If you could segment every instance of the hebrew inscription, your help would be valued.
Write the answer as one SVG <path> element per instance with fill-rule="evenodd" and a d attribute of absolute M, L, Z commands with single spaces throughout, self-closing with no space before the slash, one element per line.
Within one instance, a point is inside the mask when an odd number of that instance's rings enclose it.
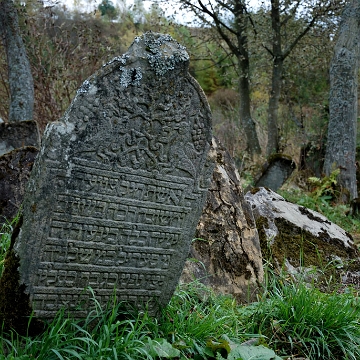
<path fill-rule="evenodd" d="M 40 153 L 34 166 L 24 204 L 24 223 L 14 248 L 20 258 L 20 275 L 32 302 L 36 315 L 43 318 L 52 317 L 63 306 L 80 316 L 85 313 L 91 300 L 87 288 L 91 287 L 100 303 L 105 305 L 116 294 L 118 300 L 128 302 L 140 307 L 146 304 L 153 313 L 158 307 L 167 303 L 177 285 L 204 202 L 213 168 L 209 155 L 211 136 L 211 115 L 205 96 L 197 83 L 188 73 L 188 55 L 183 47 L 167 35 L 147 33 L 135 40 L 126 54 L 113 60 L 84 82 L 63 118 L 47 127 Z"/>

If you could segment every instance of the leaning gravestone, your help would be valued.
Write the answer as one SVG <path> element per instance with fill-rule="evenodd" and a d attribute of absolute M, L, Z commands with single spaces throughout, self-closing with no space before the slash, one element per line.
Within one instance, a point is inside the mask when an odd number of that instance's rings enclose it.
<path fill-rule="evenodd" d="M 180 281 L 184 283 L 193 282 L 195 279 L 212 288 L 216 293 L 232 295 L 240 303 L 255 301 L 260 290 L 264 277 L 261 249 L 255 222 L 250 205 L 245 201 L 243 192 L 240 183 L 240 177 L 234 161 L 219 140 L 213 137 L 211 150 L 216 160 L 211 183 L 207 196 L 206 203 L 196 230 L 196 240 L 192 242 L 189 258 L 185 265 Z"/>
<path fill-rule="evenodd" d="M 128 302 L 140 307 L 147 304 L 150 313 L 155 313 L 158 307 L 168 302 L 178 282 L 205 200 L 213 167 L 208 155 L 211 139 L 211 113 L 205 97 L 199 85 L 188 73 L 189 57 L 184 47 L 168 36 L 149 32 L 136 38 L 126 54 L 114 59 L 83 83 L 70 107 L 59 122 L 51 124 L 45 131 L 42 146 L 31 175 L 24 204 L 23 226 L 13 248 L 20 261 L 20 283 L 24 284 L 35 314 L 38 318 L 50 318 L 64 306 L 76 316 L 83 316 L 91 295 L 83 289 L 90 286 L 103 306 L 116 294 L 118 301 Z"/>

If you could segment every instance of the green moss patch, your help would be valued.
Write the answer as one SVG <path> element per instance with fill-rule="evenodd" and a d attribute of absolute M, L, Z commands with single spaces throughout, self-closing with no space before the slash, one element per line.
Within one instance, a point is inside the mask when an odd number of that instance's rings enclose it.
<path fill-rule="evenodd" d="M 275 218 L 274 222 L 279 232 L 277 236 L 273 239 L 268 240 L 265 231 L 269 226 L 268 219 L 264 217 L 259 217 L 256 221 L 256 225 L 258 230 L 262 254 L 264 259 L 272 263 L 277 262 L 279 266 L 283 266 L 286 260 L 295 268 L 301 266 L 307 268 L 319 268 L 325 277 L 336 275 L 336 279 L 345 271 L 360 271 L 360 266 L 359 251 L 355 246 L 349 247 L 345 247 L 341 240 L 331 238 L 325 230 L 317 236 L 314 235 L 308 231 L 300 228 L 288 221 L 282 218 Z M 328 266 L 335 258 L 341 258 L 342 264 L 340 270 L 335 266 Z M 318 279 L 319 285 L 321 285 L 322 279 Z"/>

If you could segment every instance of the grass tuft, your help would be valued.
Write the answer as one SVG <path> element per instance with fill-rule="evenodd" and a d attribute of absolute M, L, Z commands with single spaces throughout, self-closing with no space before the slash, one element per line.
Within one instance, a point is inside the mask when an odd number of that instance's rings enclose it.
<path fill-rule="evenodd" d="M 271 275 L 270 282 L 262 299 L 258 302 L 247 307 L 246 315 L 247 319 L 246 323 L 249 324 L 248 330 L 266 336 L 268 345 L 282 355 L 302 356 L 311 359 L 360 359 L 360 305 L 355 295 L 350 292 L 340 294 L 335 292 L 330 294 L 320 292 L 318 289 L 309 286 L 303 282 L 292 283 L 288 282 L 282 277 Z"/>
<path fill-rule="evenodd" d="M 43 333 L 35 337 L 21 336 L 14 331 L 5 331 L 0 326 L 0 360 L 22 360 L 33 359 L 46 360 L 79 359 L 83 360 L 102 359 L 120 360 L 201 359 L 238 359 L 249 360 L 254 357 L 266 360 L 277 358 L 271 348 L 280 356 L 304 357 L 311 360 L 328 359 L 360 359 L 360 307 L 356 294 L 350 291 L 343 293 L 323 293 L 298 279 L 296 283 L 290 282 L 289 277 L 266 270 L 266 281 L 262 294 L 258 301 L 246 306 L 236 304 L 235 300 L 228 296 L 216 295 L 208 288 L 197 282 L 179 286 L 169 303 L 157 317 L 150 317 L 146 311 L 135 311 L 117 300 L 115 295 L 110 303 L 104 308 L 99 304 L 93 291 L 89 289 L 92 300 L 86 319 L 73 319 L 64 309 L 58 312 L 54 320 L 48 323 Z M 7 247 L 6 243 L 10 237 L 3 231 L 3 247 Z M 1 262 L 5 252 L 1 252 L 0 257 Z"/>

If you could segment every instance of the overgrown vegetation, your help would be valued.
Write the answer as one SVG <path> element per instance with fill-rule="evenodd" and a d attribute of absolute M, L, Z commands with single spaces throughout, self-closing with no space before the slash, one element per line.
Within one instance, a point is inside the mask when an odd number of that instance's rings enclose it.
<path fill-rule="evenodd" d="M 2 330 L 0 336 L 0 359 L 14 360 L 37 359 L 41 360 L 62 359 L 198 359 L 218 360 L 283 359 L 293 356 L 301 356 L 311 359 L 358 359 L 360 355 L 360 305 L 355 292 L 350 289 L 345 293 L 335 293 L 325 294 L 301 282 L 289 282 L 285 275 L 276 275 L 267 269 L 265 283 L 262 293 L 257 302 L 247 305 L 238 305 L 231 297 L 214 294 L 211 290 L 196 282 L 186 285 L 179 286 L 167 307 L 156 317 L 150 317 L 146 311 L 139 312 L 125 307 L 123 303 L 117 303 L 115 295 L 105 310 L 100 306 L 92 289 L 88 289 L 92 296 L 92 304 L 85 319 L 74 319 L 63 310 L 59 311 L 55 319 L 48 324 L 42 334 L 36 337 L 22 336 L 13 331 L 7 332 Z M 2 230 L 0 262 L 4 257 L 4 251 L 8 246 L 8 237 L 10 228 L 7 224 Z"/>
<path fill-rule="evenodd" d="M 7 250 L 9 249 L 11 241 L 11 235 L 15 226 L 18 222 L 19 220 L 20 212 L 18 212 L 18 213 L 12 221 L 5 219 L 4 218 L 2 222 L 3 224 L 0 229 L 0 278 L 3 271 L 4 261 L 5 255 Z"/>
<path fill-rule="evenodd" d="M 267 342 L 278 354 L 283 356 L 291 354 L 312 359 L 357 359 L 360 354 L 360 328 L 359 324 L 360 306 L 356 294 L 351 292 L 341 294 L 334 292 L 329 294 L 321 292 L 314 287 L 310 287 L 301 280 L 297 283 L 289 282 L 283 277 L 278 277 L 268 272 L 266 291 L 260 301 L 244 308 L 245 312 L 249 314 L 248 318 L 250 326 L 247 331 L 261 334 L 266 337 Z"/>
<path fill-rule="evenodd" d="M 351 205 L 342 203 L 341 200 L 342 190 L 337 183 L 337 177 L 339 173 L 338 169 L 328 176 L 325 176 L 321 178 L 313 177 L 308 178 L 309 191 L 304 191 L 304 189 L 290 189 L 278 192 L 287 200 L 313 210 L 321 213 L 331 221 L 335 223 L 356 237 L 360 232 L 360 218 L 356 216 L 352 216 Z"/>
<path fill-rule="evenodd" d="M 118 2 L 119 6 L 116 10 L 116 20 L 111 20 L 106 10 L 113 11 L 114 3 L 103 0 L 101 9 L 95 7 L 92 12 L 82 13 L 76 9 L 72 11 L 61 7 L 44 6 L 39 2 L 30 0 L 24 3 L 17 1 L 22 33 L 31 65 L 35 84 L 35 119 L 43 131 L 47 122 L 56 121 L 61 117 L 75 95 L 76 90 L 87 77 L 111 58 L 124 53 L 135 37 L 148 30 L 169 33 L 186 47 L 191 57 L 190 72 L 199 82 L 210 100 L 214 114 L 215 132 L 239 163 L 243 162 L 247 170 L 251 165 L 245 156 L 245 135 L 239 117 L 238 76 L 236 69 L 236 60 L 229 54 L 229 49 L 220 42 L 214 29 L 180 25 L 166 18 L 161 9 L 155 5 L 146 11 L 139 0 L 134 7 L 126 6 L 124 1 Z M 333 47 L 330 34 L 334 34 L 335 30 L 332 25 L 324 23 L 309 33 L 284 64 L 284 91 L 280 101 L 278 125 L 280 133 L 280 149 L 291 156 L 299 156 L 299 145 L 306 144 L 312 136 L 322 136 L 326 128 L 328 95 L 328 69 Z M 270 31 L 270 17 L 266 9 L 262 8 L 252 14 L 254 20 L 259 26 L 256 34 L 248 30 L 249 50 L 252 55 L 250 64 L 251 84 L 251 112 L 256 124 L 260 144 L 264 150 L 266 146 L 267 120 L 271 67 L 273 62 L 264 48 L 264 42 Z M 9 91 L 7 79 L 7 68 L 4 50 L 0 45 L 0 95 L 3 100 L 0 104 L 0 117 L 7 121 Z M 301 28 L 304 24 L 300 21 L 292 20 L 291 30 Z M 224 105 L 224 99 L 230 100 Z"/>
<path fill-rule="evenodd" d="M 43 334 L 36 337 L 25 336 L 2 330 L 0 334 L 0 359 L 182 359 L 237 360 L 303 357 L 311 359 L 360 359 L 360 309 L 357 294 L 351 289 L 344 293 L 322 293 L 301 281 L 293 283 L 283 275 L 276 275 L 267 270 L 266 282 L 257 302 L 247 306 L 238 305 L 232 298 L 213 294 L 209 289 L 197 283 L 179 287 L 168 305 L 156 318 L 128 309 L 114 297 L 106 309 L 102 309 L 93 292 L 93 300 L 86 319 L 73 319 L 63 310 L 47 325 Z M 239 120 L 239 101 L 237 91 L 237 75 L 230 56 L 216 44 L 211 30 L 176 25 L 165 19 L 160 10 L 154 7 L 148 12 L 116 8 L 120 21 L 114 22 L 109 11 L 109 1 L 103 1 L 104 7 L 93 14 L 70 13 L 59 8 L 42 8 L 34 1 L 19 4 L 22 30 L 35 80 L 36 99 L 35 118 L 43 131 L 47 122 L 54 121 L 61 117 L 82 81 L 109 59 L 126 51 L 134 37 L 148 30 L 168 32 L 187 47 L 192 59 L 190 71 L 197 79 L 209 97 L 214 116 L 214 130 L 236 159 L 241 172 L 251 180 L 245 150 L 244 133 Z M 333 44 L 334 29 L 321 25 L 292 54 L 284 65 L 284 92 L 280 100 L 279 118 L 280 150 L 297 158 L 300 148 L 314 137 L 316 143 L 323 140 L 328 117 L 328 70 Z M 288 200 L 320 212 L 349 232 L 360 233 L 360 221 L 348 215 L 350 206 L 337 204 L 336 173 L 326 178 L 313 180 L 310 193 L 295 190 L 280 193 Z M 251 64 L 252 89 L 251 94 L 253 119 L 256 123 L 261 146 L 265 148 L 265 139 L 271 67 L 268 56 L 259 50 L 263 48 L 262 36 L 249 33 L 250 52 L 255 56 Z M 9 96 L 4 52 L 0 47 L 0 94 L 3 101 L 0 105 L 0 116 L 6 120 L 8 108 L 6 100 Z M 9 246 L 14 223 L 8 223 L 0 230 L 0 275 L 3 271 L 4 257 Z M 262 11 L 255 16 L 266 19 Z M 301 26 L 295 19 L 293 26 Z"/>

